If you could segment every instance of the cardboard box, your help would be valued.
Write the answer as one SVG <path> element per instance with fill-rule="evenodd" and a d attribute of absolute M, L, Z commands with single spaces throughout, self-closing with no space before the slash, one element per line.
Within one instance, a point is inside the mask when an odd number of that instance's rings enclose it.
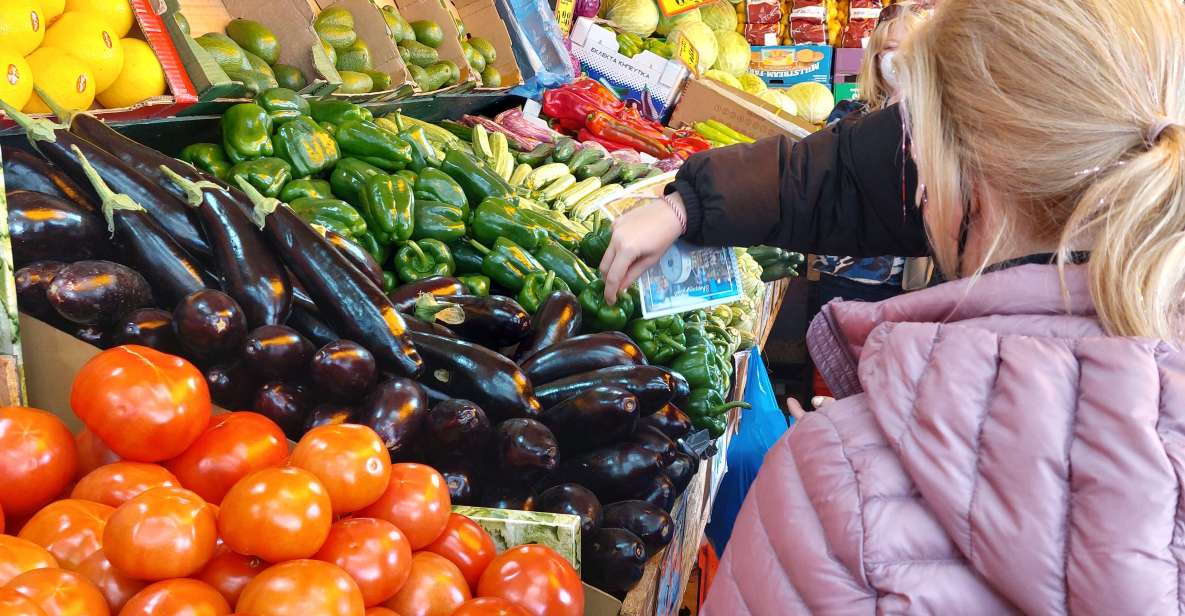
<path fill-rule="evenodd" d="M 499 90 L 512 88 L 523 83 L 522 73 L 515 58 L 512 39 L 494 3 L 490 0 L 456 0 L 453 4 L 461 21 L 470 35 L 486 39 L 492 43 L 497 53 L 494 66 L 502 76 L 502 86 L 495 88 L 486 86 L 480 79 L 480 75 L 476 75 L 480 90 Z"/>
<path fill-rule="evenodd" d="M 254 0 L 163 0 L 167 8 L 164 14 L 164 22 L 178 49 L 182 62 L 194 81 L 202 101 L 245 97 L 245 90 L 241 83 L 231 80 L 208 52 L 193 39 L 209 32 L 224 33 L 226 24 L 236 18 L 249 19 L 263 24 L 276 35 L 280 48 L 279 62 L 297 67 L 310 83 L 302 92 L 309 95 L 322 95 L 330 93 L 340 85 L 340 78 L 321 47 L 321 42 L 311 25 L 316 12 L 307 0 L 269 0 L 265 3 Z M 184 35 L 174 17 L 179 12 L 183 14 L 190 26 L 190 36 Z"/>
<path fill-rule="evenodd" d="M 453 506 L 452 512 L 468 517 L 479 524 L 492 538 L 499 552 L 513 546 L 535 543 L 550 547 L 566 559 L 579 571 L 581 567 L 581 551 L 580 518 L 574 515 L 552 513 L 540 511 L 522 511 L 469 506 Z"/>
<path fill-rule="evenodd" d="M 444 87 L 434 92 L 446 92 L 454 90 L 471 88 L 476 78 L 469 66 L 459 40 L 459 34 L 449 11 L 440 0 L 374 0 L 374 4 L 379 7 L 388 5 L 395 6 L 407 21 L 429 20 L 438 24 L 443 29 L 443 41 L 437 49 L 440 60 L 451 60 L 458 65 L 460 72 L 459 84 Z M 416 84 L 416 92 L 422 91 Z M 380 15 L 380 23 L 385 27 Z"/>
<path fill-rule="evenodd" d="M 830 87 L 832 76 L 833 48 L 826 45 L 817 45 L 806 44 L 787 46 L 758 46 L 752 47 L 750 71 L 759 76 L 771 88 L 787 88 L 799 83 L 812 81 Z"/>
<path fill-rule="evenodd" d="M 309 0 L 314 2 L 314 9 L 316 13 L 335 6 L 347 9 L 355 18 L 355 28 L 358 38 L 366 43 L 370 50 L 373 69 L 390 74 L 391 78 L 391 87 L 385 90 L 354 94 L 347 94 L 336 90 L 332 95 L 336 98 L 343 98 L 356 103 L 369 102 L 381 102 L 405 97 L 414 91 L 415 86 L 378 6 L 368 0 Z"/>
<path fill-rule="evenodd" d="M 683 93 L 672 114 L 669 125 L 678 128 L 699 122 L 714 119 L 729 125 L 736 130 L 755 139 L 780 135 L 789 135 L 799 140 L 815 130 L 796 116 L 791 115 L 755 96 L 709 79 L 689 79 Z"/>
<path fill-rule="evenodd" d="M 836 83 L 833 91 L 836 103 L 847 100 L 853 100 L 859 97 L 859 86 L 855 83 Z"/>
<path fill-rule="evenodd" d="M 853 77 L 859 74 L 861 69 L 865 52 L 863 48 L 839 48 L 835 50 L 833 68 L 833 76 L 835 84 L 848 81 L 847 77 Z"/>
<path fill-rule="evenodd" d="M 623 100 L 634 100 L 641 104 L 642 110 L 652 106 L 659 120 L 668 117 L 689 74 L 687 67 L 677 60 L 669 60 L 648 51 L 644 51 L 631 58 L 619 54 L 615 33 L 587 18 L 578 18 L 569 35 L 573 54 L 577 57 L 588 76 L 612 87 Z"/>

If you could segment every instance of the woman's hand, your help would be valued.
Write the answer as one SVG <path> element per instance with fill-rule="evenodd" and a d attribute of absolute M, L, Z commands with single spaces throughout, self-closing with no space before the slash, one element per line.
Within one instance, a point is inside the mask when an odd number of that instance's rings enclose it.
<path fill-rule="evenodd" d="M 650 199 L 614 220 L 612 240 L 600 264 L 600 272 L 605 282 L 605 296 L 608 303 L 613 304 L 622 290 L 628 288 L 644 271 L 653 266 L 683 233 L 686 214 L 677 214 L 675 208 L 683 208 L 682 203 L 675 193 L 667 199 Z"/>

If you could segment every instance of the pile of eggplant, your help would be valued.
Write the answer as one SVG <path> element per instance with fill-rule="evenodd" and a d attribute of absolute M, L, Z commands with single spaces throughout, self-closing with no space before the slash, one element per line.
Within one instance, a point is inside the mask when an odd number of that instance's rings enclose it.
<path fill-rule="evenodd" d="M 384 440 L 394 460 L 428 462 L 445 474 L 454 503 L 576 514 L 582 519 L 586 581 L 621 596 L 640 578 L 645 561 L 669 542 L 673 531 L 670 511 L 697 471 L 700 460 L 681 440 L 692 432 L 692 422 L 677 406 L 691 390 L 679 374 L 647 363 L 639 345 L 620 332 L 583 334 L 580 302 L 570 291 L 552 292 L 533 317 L 514 300 L 501 295 L 471 296 L 460 279 L 432 277 L 382 292 L 382 272 L 366 252 L 302 221 L 283 203 L 262 197 L 245 181 L 237 188 L 121 135 L 82 112 L 63 126 L 16 115 L 40 156 L 5 147 L 3 157 L 20 310 L 100 347 L 135 343 L 185 357 L 204 370 L 214 402 L 227 409 L 250 409 L 274 419 L 294 441 L 313 426 L 346 422 L 370 425 Z"/>

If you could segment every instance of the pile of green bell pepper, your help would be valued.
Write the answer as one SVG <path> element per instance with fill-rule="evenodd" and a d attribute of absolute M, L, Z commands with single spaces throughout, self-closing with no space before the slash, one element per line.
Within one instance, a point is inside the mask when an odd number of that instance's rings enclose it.
<path fill-rule="evenodd" d="M 554 271 L 549 271 L 545 273 L 534 273 L 527 275 L 524 279 L 524 284 L 516 298 L 519 304 L 530 314 L 535 314 L 551 294 L 556 291 L 567 291 L 571 290 L 562 278 L 558 278 Z"/>
<path fill-rule="evenodd" d="M 235 164 L 250 160 L 273 156 L 274 150 L 271 135 L 273 126 L 271 118 L 266 109 L 256 103 L 241 103 L 233 106 L 226 110 L 221 119 L 223 146 L 228 159 Z"/>
<path fill-rule="evenodd" d="M 590 283 L 583 291 L 578 294 L 578 299 L 583 311 L 583 320 L 585 328 L 594 331 L 623 330 L 635 315 L 636 303 L 632 295 L 626 291 L 619 295 L 616 303 L 611 305 L 606 302 L 604 281 L 598 278 Z"/>
<path fill-rule="evenodd" d="M 187 146 L 181 150 L 179 159 L 224 181 L 232 165 L 226 156 L 223 147 L 212 143 L 196 143 Z"/>
<path fill-rule="evenodd" d="M 780 248 L 768 246 L 758 246 L 747 249 L 750 254 L 762 269 L 761 281 L 770 282 L 783 278 L 798 276 L 800 267 L 805 263 L 805 257 L 799 253 L 790 252 Z"/>
<path fill-rule="evenodd" d="M 412 234 L 412 239 L 422 239 L 429 238 L 439 240 L 446 243 L 452 243 L 464 237 L 467 231 L 464 210 L 457 206 L 445 203 L 417 198 L 414 207 L 414 230 Z"/>
<path fill-rule="evenodd" d="M 630 322 L 624 330 L 634 342 L 638 344 L 648 361 L 654 364 L 664 365 L 671 361 L 686 350 L 686 344 L 685 325 L 683 319 L 678 314 L 650 319 L 637 319 Z"/>
<path fill-rule="evenodd" d="M 398 250 L 394 257 L 394 266 L 399 279 L 405 283 L 412 282 L 426 278 L 437 276 L 451 276 L 454 271 L 454 264 L 448 247 L 442 242 L 432 239 L 405 242 Z"/>
<path fill-rule="evenodd" d="M 361 213 L 366 220 L 371 233 L 381 242 L 387 244 L 406 241 L 412 238 L 415 220 L 414 211 L 415 202 L 410 184 L 402 176 L 381 174 L 367 176 L 360 195 Z"/>
<path fill-rule="evenodd" d="M 337 144 L 346 154 L 360 159 L 384 170 L 393 172 L 407 168 L 412 163 L 412 146 L 392 132 L 382 128 L 373 122 L 367 120 L 355 119 L 338 124 L 336 136 Z"/>
<path fill-rule="evenodd" d="M 683 329 L 685 349 L 670 361 L 667 367 L 683 376 L 691 387 L 691 394 L 681 407 L 689 416 L 697 428 L 707 429 L 712 437 L 717 437 L 724 433 L 727 411 L 733 408 L 749 408 L 748 404 L 741 402 L 727 403 L 726 398 L 731 390 L 732 354 L 740 343 L 724 328 L 710 322 L 712 317 L 701 310 L 686 315 Z"/>
<path fill-rule="evenodd" d="M 470 246 L 483 256 L 481 273 L 490 278 L 491 282 L 516 294 L 524 288 L 527 276 L 536 273 L 547 273 L 542 265 L 528 252 L 507 237 L 498 237 L 490 249 L 473 240 L 469 241 Z"/>
<path fill-rule="evenodd" d="M 304 178 L 329 171 L 337 164 L 341 157 L 338 144 L 332 136 L 313 120 L 306 116 L 298 116 L 285 122 L 276 130 L 272 140 L 276 156 L 288 162 L 291 166 L 293 175 L 298 178 Z"/>

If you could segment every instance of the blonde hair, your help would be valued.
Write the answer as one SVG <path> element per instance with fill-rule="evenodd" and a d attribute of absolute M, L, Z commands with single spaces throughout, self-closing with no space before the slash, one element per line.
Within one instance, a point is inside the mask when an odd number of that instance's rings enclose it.
<path fill-rule="evenodd" d="M 1021 230 L 1024 238 L 1057 246 L 1063 264 L 1072 248 L 1090 250 L 1089 272 L 1094 306 L 1104 326 L 1114 334 L 1180 339 L 1185 281 L 1185 11 L 1178 0 L 944 0 L 928 23 L 908 39 L 896 59 L 917 165 L 928 196 L 926 217 L 936 257 L 947 277 L 957 276 L 959 225 L 977 187 L 990 186 L 1003 222 L 992 245 Z"/>
<path fill-rule="evenodd" d="M 899 4 L 901 13 L 889 21 L 880 24 L 873 30 L 865 50 L 857 80 L 860 100 L 866 103 L 870 111 L 880 110 L 887 106 L 893 94 L 881 72 L 879 64 L 879 57 L 885 50 L 891 29 L 899 23 L 905 27 L 908 34 L 925 21 L 922 13 L 916 7 L 916 3 L 907 1 Z"/>

